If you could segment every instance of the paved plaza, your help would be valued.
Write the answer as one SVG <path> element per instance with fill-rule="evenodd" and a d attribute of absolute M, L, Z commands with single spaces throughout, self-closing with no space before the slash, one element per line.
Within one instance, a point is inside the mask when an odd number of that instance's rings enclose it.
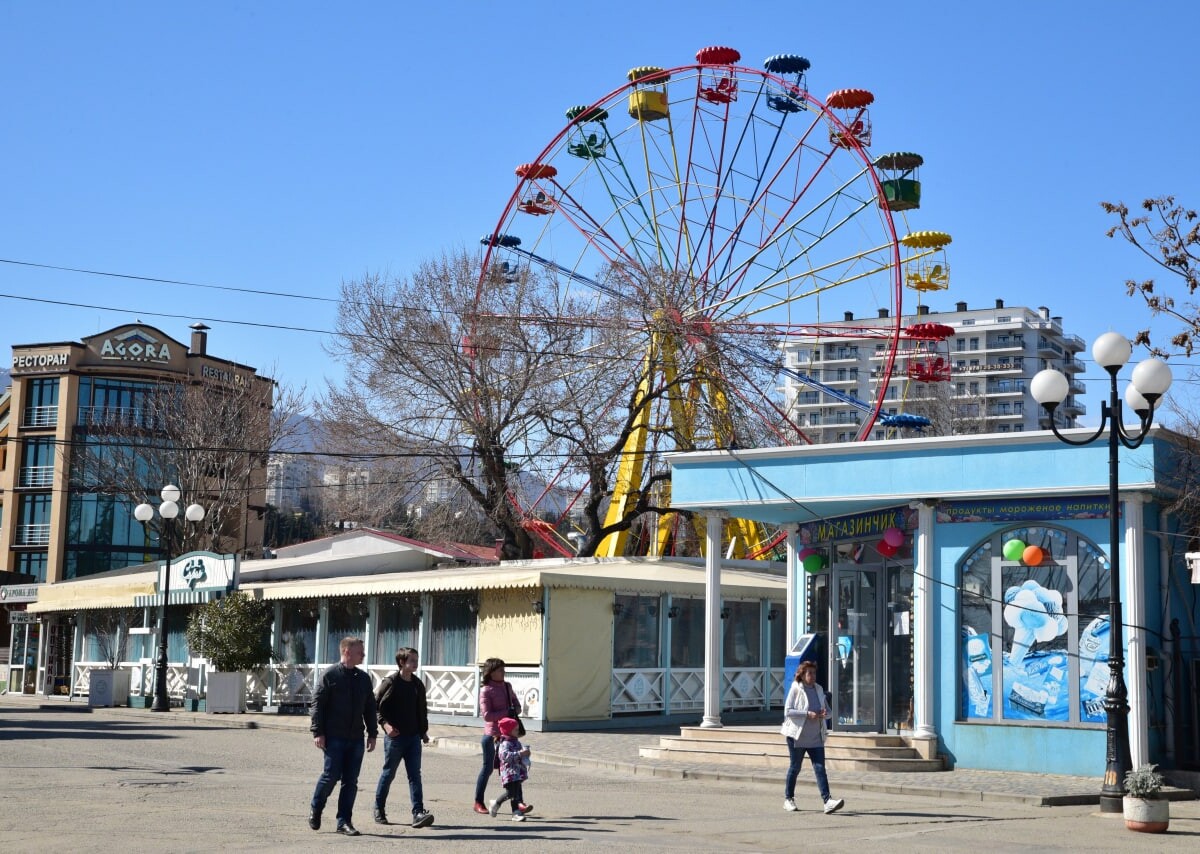
<path fill-rule="evenodd" d="M 125 851 L 151 846 L 177 851 L 252 850 L 318 851 L 335 846 L 378 846 L 399 838 L 431 851 L 467 851 L 503 839 L 531 852 L 619 845 L 628 852 L 683 850 L 755 852 L 788 850 L 957 851 L 984 845 L 991 851 L 1138 851 L 1193 850 L 1200 841 L 1200 801 L 1173 801 L 1170 833 L 1161 837 L 1127 832 L 1120 818 L 1099 816 L 1095 804 L 1034 805 L 1047 792 L 1071 793 L 1077 779 L 958 771 L 939 775 L 832 774 L 833 793 L 847 802 L 841 814 L 823 816 L 810 773 L 800 777 L 797 814 L 782 810 L 782 775 L 641 760 L 636 747 L 656 742 L 656 732 L 529 733 L 534 763 L 526 794 L 536 810 L 524 825 L 471 812 L 477 730 L 436 725 L 424 764 L 426 807 L 437 816 L 433 827 L 379 826 L 371 820 L 372 795 L 382 759 L 381 749 L 365 757 L 354 823 L 364 835 L 355 840 L 334 835 L 332 802 L 322 832 L 306 828 L 307 804 L 321 765 L 307 734 L 307 718 L 258 715 L 157 714 L 133 709 L 88 710 L 82 703 L 0 696 L 0 734 L 4 784 L 0 792 L 0 851 Z M 399 820 L 408 813 L 407 789 L 401 778 L 392 789 L 388 813 Z"/>

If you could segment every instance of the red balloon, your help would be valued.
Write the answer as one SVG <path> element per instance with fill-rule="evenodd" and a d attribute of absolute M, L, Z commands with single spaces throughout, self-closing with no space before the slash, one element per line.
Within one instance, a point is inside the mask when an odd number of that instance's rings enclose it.
<path fill-rule="evenodd" d="M 1028 566 L 1038 566 L 1044 561 L 1044 552 L 1039 546 L 1030 545 L 1025 548 L 1022 555 L 1022 562 Z"/>
<path fill-rule="evenodd" d="M 884 557 L 893 557 L 898 551 L 898 547 L 889 543 L 885 540 L 881 540 L 876 546 L 876 550 Z"/>

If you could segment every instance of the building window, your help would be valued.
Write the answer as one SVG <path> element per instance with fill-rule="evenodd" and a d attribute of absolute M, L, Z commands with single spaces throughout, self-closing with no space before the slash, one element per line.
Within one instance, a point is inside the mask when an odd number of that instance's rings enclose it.
<path fill-rule="evenodd" d="M 324 662 L 335 662 L 340 660 L 340 642 L 342 638 L 351 636 L 365 639 L 368 609 L 366 597 L 336 597 L 329 600 L 328 611 L 328 626 Z"/>
<path fill-rule="evenodd" d="M 616 594 L 614 601 L 614 632 L 613 667 L 618 668 L 660 668 L 660 602 L 659 597 L 630 594 Z"/>
<path fill-rule="evenodd" d="M 971 337 L 969 343 L 969 348 L 971 351 L 975 351 L 979 350 L 979 338 L 975 337 Z"/>
<path fill-rule="evenodd" d="M 432 618 L 430 622 L 430 635 L 429 664 L 443 666 L 469 666 L 475 664 L 476 616 L 478 609 L 478 602 L 474 595 L 450 594 L 437 596 L 434 601 Z"/>
<path fill-rule="evenodd" d="M 966 338 L 956 338 L 956 351 L 961 352 L 966 350 Z"/>
<path fill-rule="evenodd" d="M 751 668 L 761 666 L 761 610 L 758 602 L 725 601 L 724 605 L 729 611 L 728 617 L 722 621 L 724 633 L 722 662 L 724 667 Z"/>
<path fill-rule="evenodd" d="M 27 382 L 25 388 L 26 397 L 23 415 L 23 427 L 53 427 L 57 421 L 59 382 L 57 377 L 33 379 Z"/>
<path fill-rule="evenodd" d="M 1098 724 L 1106 720 L 1102 704 L 1108 677 L 1107 558 L 1094 544 L 1072 531 L 1052 526 L 1023 526 L 996 533 L 967 554 L 959 563 L 960 592 L 959 605 L 962 645 L 959 719 L 998 722 L 1052 722 L 1065 725 Z M 1040 548 L 1045 556 L 1038 566 L 1027 566 L 1022 560 L 1008 561 L 1003 556 L 1004 544 L 1012 540 Z"/>
<path fill-rule="evenodd" d="M 318 602 L 314 599 L 306 600 L 287 600 L 281 603 L 280 620 L 278 628 L 278 638 L 275 652 L 280 663 L 292 665 L 305 665 L 315 663 L 315 645 L 318 616 Z"/>
<path fill-rule="evenodd" d="M 48 553 L 43 551 L 23 552 L 17 553 L 15 571 L 19 573 L 33 577 L 34 581 L 41 583 L 46 582 L 48 565 Z"/>
<path fill-rule="evenodd" d="M 969 393 L 973 395 L 978 395 L 980 386 L 978 381 L 973 381 L 969 383 Z"/>
<path fill-rule="evenodd" d="M 670 663 L 672 668 L 702 668 L 704 664 L 704 632 L 705 603 L 704 599 L 673 598 L 670 605 L 677 615 L 671 619 L 671 654 Z"/>
<path fill-rule="evenodd" d="M 51 494 L 34 494 L 20 496 L 16 545 L 44 546 L 49 544 L 50 532 Z"/>

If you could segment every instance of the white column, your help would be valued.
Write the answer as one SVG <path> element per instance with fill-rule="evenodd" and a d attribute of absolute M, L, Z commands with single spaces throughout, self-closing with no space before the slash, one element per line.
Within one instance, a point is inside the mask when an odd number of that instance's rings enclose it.
<path fill-rule="evenodd" d="M 933 533 L 935 517 L 933 502 L 921 501 L 912 504 L 918 511 L 918 527 L 914 552 L 914 599 L 915 621 L 913 642 L 914 646 L 914 737 L 919 738 L 937 738 L 937 733 L 933 718 L 935 690 L 934 624 L 935 612 L 933 575 L 935 571 Z"/>
<path fill-rule="evenodd" d="M 785 648 L 789 653 L 799 634 L 799 627 L 807 625 L 807 619 L 805 611 L 806 601 L 802 590 L 798 589 L 798 580 L 803 578 L 803 573 L 798 571 L 797 524 L 792 523 L 784 526 L 786 533 L 786 589 L 787 593 L 786 624 L 786 637 Z"/>
<path fill-rule="evenodd" d="M 1122 495 L 1124 514 L 1122 561 L 1124 569 L 1123 620 L 1127 627 L 1126 672 L 1129 706 L 1129 737 L 1132 768 L 1137 768 L 1149 762 L 1147 702 L 1146 638 L 1144 628 L 1147 612 L 1144 556 L 1144 496 L 1139 494 Z"/>
<path fill-rule="evenodd" d="M 725 514 L 713 511 L 707 516 L 705 557 L 706 563 L 705 596 L 705 677 L 704 712 L 701 727 L 720 727 L 722 669 L 721 665 L 722 641 L 720 610 L 722 606 L 720 573 L 722 556 L 721 550 L 723 526 Z"/>

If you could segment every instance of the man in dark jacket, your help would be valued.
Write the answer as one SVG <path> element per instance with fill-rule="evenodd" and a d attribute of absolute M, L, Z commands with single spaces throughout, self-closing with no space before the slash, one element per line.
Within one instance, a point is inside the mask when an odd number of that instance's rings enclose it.
<path fill-rule="evenodd" d="M 389 824 L 385 810 L 388 793 L 400 762 L 404 761 L 409 787 L 412 810 L 412 828 L 427 827 L 433 823 L 435 817 L 424 809 L 421 773 L 422 745 L 429 742 L 426 692 L 422 681 L 414 675 L 419 663 L 417 649 L 401 648 L 395 653 L 399 671 L 384 678 L 376 691 L 379 724 L 385 735 L 383 768 L 376 789 L 374 816 L 376 823 Z"/>
<path fill-rule="evenodd" d="M 324 672 L 311 706 L 311 729 L 315 746 L 324 752 L 324 770 L 317 783 L 310 806 L 309 825 L 314 831 L 320 828 L 322 810 L 336 783 L 341 782 L 337 815 L 337 832 L 349 836 L 361 835 L 352 825 L 352 813 L 357 791 L 357 781 L 364 753 L 363 736 L 366 730 L 366 751 L 375 750 L 377 734 L 376 707 L 370 675 L 357 667 L 364 660 L 364 645 L 361 639 L 347 636 L 340 641 L 340 662 Z"/>

